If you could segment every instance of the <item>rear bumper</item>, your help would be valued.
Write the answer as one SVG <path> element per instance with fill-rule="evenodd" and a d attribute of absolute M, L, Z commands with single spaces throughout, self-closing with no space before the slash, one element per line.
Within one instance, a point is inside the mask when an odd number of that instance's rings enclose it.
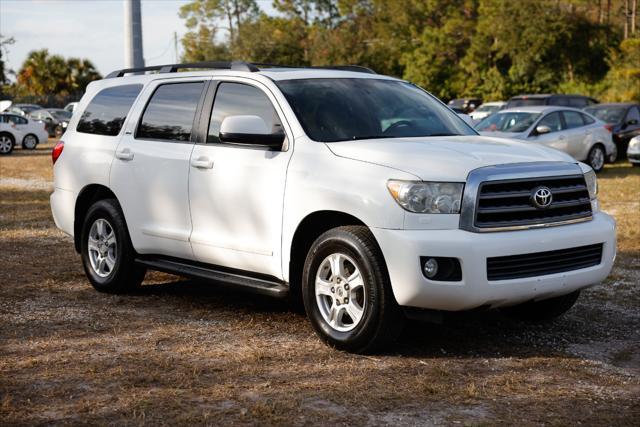
<path fill-rule="evenodd" d="M 71 191 L 55 188 L 54 192 L 51 194 L 50 199 L 51 208 L 54 221 L 57 227 L 72 237 L 74 233 L 74 222 L 76 194 Z"/>
<path fill-rule="evenodd" d="M 373 233 L 381 247 L 388 269 L 394 294 L 399 304 L 404 306 L 453 311 L 472 309 L 482 306 L 493 307 L 507 306 L 530 300 L 543 299 L 561 295 L 596 284 L 605 279 L 611 271 L 616 252 L 615 221 L 608 215 L 598 211 L 592 221 L 543 229 L 487 233 L 477 233 L 460 230 L 393 230 L 372 228 Z M 603 243 L 603 253 L 601 263 L 595 266 L 571 271 L 534 277 L 494 281 L 487 280 L 487 258 L 557 250 L 589 245 Z M 459 258 L 462 270 L 462 280 L 457 282 L 430 281 L 422 274 L 419 261 L 420 256 L 448 257 Z"/>

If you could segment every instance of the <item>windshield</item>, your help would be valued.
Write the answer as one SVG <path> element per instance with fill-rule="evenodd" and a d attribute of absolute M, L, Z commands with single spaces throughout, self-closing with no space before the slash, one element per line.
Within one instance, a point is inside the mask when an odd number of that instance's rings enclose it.
<path fill-rule="evenodd" d="M 50 110 L 50 112 L 56 119 L 61 120 L 68 120 L 70 119 L 72 115 L 70 112 L 63 110 Z"/>
<path fill-rule="evenodd" d="M 607 123 L 611 123 L 612 124 L 621 122 L 627 107 L 621 106 L 602 106 L 600 107 L 594 107 L 586 108 L 585 111 L 599 119 Z"/>
<path fill-rule="evenodd" d="M 472 128 L 435 98 L 419 88 L 408 83 L 390 80 L 351 78 L 337 79 L 305 79 L 281 81 L 276 82 L 287 99 L 307 135 L 315 141 L 328 142 L 363 139 L 463 135 L 476 135 Z"/>
<path fill-rule="evenodd" d="M 523 132 L 529 128 L 539 117 L 541 113 L 517 112 L 507 112 L 495 114 L 486 118 L 477 124 L 475 127 L 477 131 L 486 132 L 496 131 L 501 132 Z"/>

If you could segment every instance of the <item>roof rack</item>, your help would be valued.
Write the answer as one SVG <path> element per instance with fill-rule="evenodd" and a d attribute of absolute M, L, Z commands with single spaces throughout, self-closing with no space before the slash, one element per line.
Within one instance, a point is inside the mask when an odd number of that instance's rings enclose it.
<path fill-rule="evenodd" d="M 329 69 L 377 74 L 371 69 L 366 67 L 354 65 L 316 66 L 293 66 L 265 63 L 251 63 L 240 61 L 209 61 L 207 62 L 182 63 L 123 69 L 114 71 L 108 74 L 105 78 L 115 78 L 122 77 L 126 74 L 137 73 L 144 73 L 150 71 L 156 71 L 159 73 L 174 73 L 181 69 L 221 69 L 241 71 L 254 72 L 260 71 L 261 68 L 280 68 L 303 69 Z"/>

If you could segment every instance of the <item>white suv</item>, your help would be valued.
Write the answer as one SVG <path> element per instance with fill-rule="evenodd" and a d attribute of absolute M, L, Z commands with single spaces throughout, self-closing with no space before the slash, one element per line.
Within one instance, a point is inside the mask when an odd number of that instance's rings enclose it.
<path fill-rule="evenodd" d="M 227 283 L 246 289 L 301 301 L 319 337 L 337 348 L 358 352 L 372 351 L 396 337 L 406 316 L 419 316 L 479 308 L 499 308 L 523 320 L 543 320 L 559 316 L 574 304 L 581 289 L 602 281 L 610 273 L 616 252 L 615 220 L 598 209 L 595 174 L 589 167 L 551 148 L 509 140 L 482 137 L 436 98 L 408 82 L 352 67 L 338 69 L 269 67 L 237 62 L 172 65 L 114 72 L 107 78 L 90 84 L 61 142 L 53 150 L 55 189 L 50 201 L 57 226 L 72 236 L 91 284 L 101 292 L 126 292 L 140 285 L 148 268 Z M 210 68 L 206 71 L 176 72 L 181 68 Z M 155 74 L 125 75 L 144 71 L 159 71 Z"/>

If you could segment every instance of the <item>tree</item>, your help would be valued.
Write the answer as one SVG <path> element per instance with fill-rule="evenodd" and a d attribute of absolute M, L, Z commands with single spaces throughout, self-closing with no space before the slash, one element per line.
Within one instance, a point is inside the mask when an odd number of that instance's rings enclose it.
<path fill-rule="evenodd" d="M 102 78 L 91 62 L 85 59 L 72 58 L 68 60 L 59 55 L 50 55 L 47 49 L 30 52 L 17 74 L 17 81 L 14 88 L 14 92 L 19 95 L 44 96 L 57 95 L 64 96 L 83 93 L 89 82 Z"/>
<path fill-rule="evenodd" d="M 0 33 L 0 96 L 3 92 L 3 86 L 9 83 L 7 74 L 8 70 L 5 69 L 5 63 L 2 56 L 6 56 L 6 48 L 15 42 L 14 38 L 10 37 L 9 38 L 3 37 Z"/>

